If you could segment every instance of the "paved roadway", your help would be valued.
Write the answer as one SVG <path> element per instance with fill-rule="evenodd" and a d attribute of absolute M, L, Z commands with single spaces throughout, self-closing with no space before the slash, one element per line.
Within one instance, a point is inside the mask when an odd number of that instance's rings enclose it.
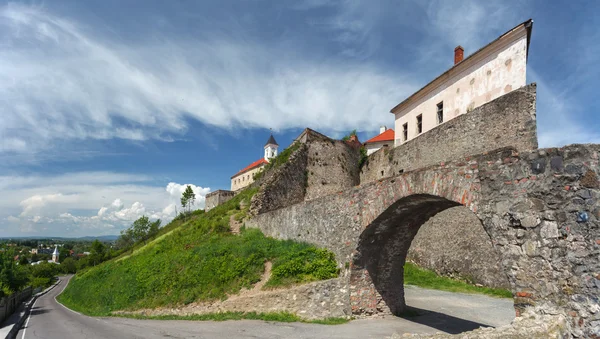
<path fill-rule="evenodd" d="M 60 283 L 53 289 L 37 300 L 32 309 L 31 314 L 18 334 L 17 339 L 32 338 L 55 339 L 84 338 L 234 338 L 386 338 L 395 333 L 432 333 L 439 332 L 458 333 L 485 325 L 497 326 L 507 324 L 512 320 L 514 313 L 511 300 L 428 290 L 406 286 L 407 303 L 415 308 L 420 315 L 405 319 L 393 317 L 375 319 L 357 320 L 341 325 L 323 325 L 299 323 L 280 323 L 249 320 L 217 322 L 210 321 L 142 320 L 123 318 L 102 318 L 85 316 L 73 311 L 58 303 L 55 298 L 64 288 L 68 282 L 68 278 L 60 278 Z"/>

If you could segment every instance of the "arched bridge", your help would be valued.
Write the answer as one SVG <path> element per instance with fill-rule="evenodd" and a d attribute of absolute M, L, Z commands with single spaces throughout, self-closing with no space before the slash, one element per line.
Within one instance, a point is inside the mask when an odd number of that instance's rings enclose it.
<path fill-rule="evenodd" d="M 411 242 L 422 224 L 435 214 L 458 205 L 466 206 L 477 215 L 499 253 L 513 293 L 517 313 L 530 306 L 539 312 L 560 312 L 570 317 L 574 326 L 588 329 L 599 322 L 600 312 L 600 191 L 598 160 L 600 145 L 573 145 L 564 148 L 537 150 L 519 154 L 514 149 L 503 149 L 413 171 L 324 197 L 259 215 L 249 222 L 249 226 L 258 227 L 270 236 L 308 241 L 330 249 L 335 252 L 348 280 L 351 312 L 355 315 L 366 315 L 381 312 L 400 314 L 404 311 L 403 266 Z M 439 250 L 444 251 L 444 243 L 439 243 Z"/>

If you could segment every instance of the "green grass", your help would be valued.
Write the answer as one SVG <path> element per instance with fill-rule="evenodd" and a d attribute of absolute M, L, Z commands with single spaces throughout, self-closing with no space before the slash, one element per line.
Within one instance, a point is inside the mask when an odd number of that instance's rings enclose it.
<path fill-rule="evenodd" d="M 271 312 L 267 313 L 247 312 L 221 312 L 219 313 L 214 313 L 190 315 L 181 316 L 177 315 L 148 316 L 140 315 L 118 315 L 119 317 L 123 317 L 141 319 L 170 320 L 181 320 L 204 321 L 216 321 L 239 320 L 245 319 L 252 320 L 258 320 L 282 322 L 299 322 L 320 324 L 327 325 L 334 325 L 343 324 L 349 322 L 349 319 L 341 318 L 328 318 L 320 320 L 306 320 L 287 312 Z"/>
<path fill-rule="evenodd" d="M 226 203 L 213 209 L 205 214 L 198 214 L 176 228 L 170 228 L 169 233 L 145 246 L 136 249 L 132 255 L 109 261 L 76 275 L 65 290 L 59 297 L 59 301 L 68 307 L 88 315 L 108 315 L 115 310 L 130 310 L 187 304 L 192 302 L 218 300 L 237 293 L 243 288 L 249 288 L 259 281 L 266 261 L 271 260 L 273 264 L 271 280 L 266 283 L 270 287 L 283 286 L 337 277 L 338 273 L 333 253 L 310 245 L 289 240 L 284 241 L 266 237 L 257 229 L 243 230 L 239 236 L 229 233 L 229 217 L 233 215 L 247 212 L 239 207 L 242 200 L 248 201 L 257 190 L 247 190 Z"/>
<path fill-rule="evenodd" d="M 512 294 L 509 290 L 484 287 L 480 287 L 457 280 L 441 276 L 434 272 L 417 266 L 417 265 L 407 262 L 404 267 L 404 283 L 408 285 L 413 285 L 425 288 L 448 291 L 451 292 L 484 294 L 495 297 L 506 298 L 512 298 Z"/>

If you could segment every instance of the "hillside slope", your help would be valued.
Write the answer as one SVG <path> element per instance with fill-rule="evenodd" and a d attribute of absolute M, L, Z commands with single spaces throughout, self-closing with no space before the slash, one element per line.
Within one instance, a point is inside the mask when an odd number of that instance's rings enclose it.
<path fill-rule="evenodd" d="M 232 235 L 229 229 L 229 221 L 232 216 L 237 219 L 242 219 L 247 211 L 240 208 L 240 202 L 246 201 L 245 207 L 256 190 L 249 189 L 243 192 L 225 204 L 217 207 L 205 214 L 197 215 L 177 228 L 170 224 L 165 227 L 169 232 L 135 252 L 130 256 L 107 262 L 75 276 L 58 300 L 73 309 L 89 315 L 107 315 L 116 310 L 130 310 L 187 304 L 192 302 L 222 299 L 237 293 L 243 288 L 250 288 L 260 280 L 266 261 L 272 261 L 273 265 L 271 277 L 264 288 L 274 287 L 337 277 L 338 273 L 333 253 L 308 244 L 267 238 L 258 229 L 242 230 L 241 235 Z"/>

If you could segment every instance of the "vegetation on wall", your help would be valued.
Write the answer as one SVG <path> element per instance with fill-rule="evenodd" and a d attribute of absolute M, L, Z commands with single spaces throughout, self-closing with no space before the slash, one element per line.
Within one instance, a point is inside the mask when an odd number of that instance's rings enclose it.
<path fill-rule="evenodd" d="M 342 139 L 344 141 L 349 141 L 352 136 L 356 136 L 357 135 L 357 131 L 355 128 L 354 130 L 349 133 L 350 134 L 345 135 Z"/>
<path fill-rule="evenodd" d="M 257 189 L 247 189 L 224 204 L 216 207 L 205 213 L 194 215 L 186 222 L 174 221 L 180 225 L 165 236 L 159 237 L 134 252 L 131 256 L 107 262 L 75 276 L 58 300 L 75 310 L 92 315 L 106 315 L 116 310 L 128 310 L 222 299 L 229 295 L 239 292 L 242 287 L 249 288 L 260 280 L 266 261 L 271 260 L 273 264 L 271 280 L 266 283 L 270 288 L 336 277 L 338 270 L 332 253 L 305 243 L 277 240 L 266 237 L 257 229 L 243 229 L 240 235 L 230 234 L 229 221 L 231 217 L 246 213 L 246 208 L 240 207 L 243 200 L 246 206 Z"/>
<path fill-rule="evenodd" d="M 299 142 L 293 142 L 289 147 L 285 149 L 274 158 L 270 159 L 268 164 L 262 170 L 258 172 L 253 175 L 253 180 L 255 181 L 259 179 L 263 176 L 265 172 L 278 167 L 288 162 L 291 155 L 303 146 L 303 144 Z"/>

